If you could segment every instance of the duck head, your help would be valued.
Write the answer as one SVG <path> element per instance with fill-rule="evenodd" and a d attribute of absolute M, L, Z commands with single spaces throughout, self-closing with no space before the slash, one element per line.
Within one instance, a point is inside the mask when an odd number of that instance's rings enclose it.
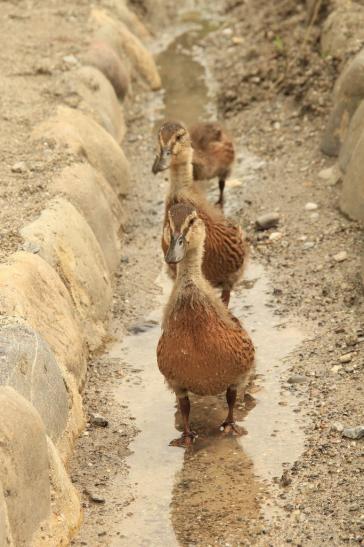
<path fill-rule="evenodd" d="M 203 249 L 205 237 L 205 226 L 203 222 L 199 217 L 195 208 L 187 204 L 175 204 L 168 210 L 168 222 L 165 228 L 165 232 L 164 236 L 169 245 L 169 247 L 165 256 L 165 261 L 169 264 L 175 264 L 181 262 L 190 251 Z"/>
<path fill-rule="evenodd" d="M 171 166 L 172 162 L 176 162 L 179 158 L 190 152 L 191 148 L 191 141 L 189 133 L 186 127 L 181 122 L 165 122 L 158 131 L 158 150 L 152 169 L 153 174 L 156 174 L 167 169 Z"/>

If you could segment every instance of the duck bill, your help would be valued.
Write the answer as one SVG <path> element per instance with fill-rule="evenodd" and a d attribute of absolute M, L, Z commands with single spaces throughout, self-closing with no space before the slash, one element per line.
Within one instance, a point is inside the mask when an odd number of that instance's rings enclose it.
<path fill-rule="evenodd" d="M 182 236 L 172 236 L 169 247 L 165 256 L 165 260 L 167 264 L 175 264 L 180 262 L 185 257 L 186 251 L 186 239 Z"/>
<path fill-rule="evenodd" d="M 160 150 L 162 151 L 158 154 L 157 154 L 152 167 L 152 174 L 156 174 L 169 168 L 170 167 L 171 159 L 171 154 L 169 149 L 167 150 Z"/>

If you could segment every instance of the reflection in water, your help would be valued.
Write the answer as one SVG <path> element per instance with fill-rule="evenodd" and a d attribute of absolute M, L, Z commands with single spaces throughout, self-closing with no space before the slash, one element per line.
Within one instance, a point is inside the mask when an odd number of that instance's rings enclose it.
<path fill-rule="evenodd" d="M 193 427 L 200 433 L 193 448 L 185 452 L 182 470 L 176 474 L 171 503 L 171 520 L 180 545 L 224 545 L 234 540 L 235 546 L 237 536 L 241 535 L 242 539 L 252 533 L 260 513 L 259 498 L 262 487 L 254 474 L 253 463 L 246 455 L 236 437 L 223 437 L 218 426 L 226 416 L 226 404 L 223 398 L 209 397 L 203 398 L 191 397 Z M 237 419 L 241 419 L 244 412 L 238 410 L 236 414 Z M 179 422 L 179 412 L 176 416 Z"/>

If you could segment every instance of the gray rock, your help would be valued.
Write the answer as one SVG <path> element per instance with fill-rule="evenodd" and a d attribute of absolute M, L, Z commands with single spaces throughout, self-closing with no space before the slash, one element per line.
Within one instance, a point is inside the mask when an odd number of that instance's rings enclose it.
<path fill-rule="evenodd" d="M 336 422 L 332 424 L 331 429 L 333 431 L 337 432 L 342 433 L 344 429 L 344 427 L 341 422 Z"/>
<path fill-rule="evenodd" d="M 340 1 L 324 22 L 321 34 L 321 50 L 323 54 L 338 58 L 345 58 L 350 53 L 357 50 L 362 44 L 364 40 L 364 8 L 356 2 L 344 2 Z"/>
<path fill-rule="evenodd" d="M 0 385 L 11 386 L 34 406 L 42 418 L 47 433 L 52 440 L 56 441 L 64 431 L 68 418 L 68 395 L 61 371 L 48 345 L 37 332 L 23 324 L 12 322 L 6 323 L 4 318 L 0 324 Z"/>
<path fill-rule="evenodd" d="M 275 212 L 271 212 L 273 213 L 267 213 L 260 216 L 256 219 L 256 228 L 260 230 L 265 230 L 270 228 L 275 227 L 278 225 L 280 219 L 280 215 Z"/>
<path fill-rule="evenodd" d="M 307 382 L 307 378 L 305 376 L 297 374 L 293 374 L 287 379 L 287 383 L 292 384 L 302 384 Z"/>
<path fill-rule="evenodd" d="M 90 423 L 93 425 L 100 427 L 107 427 L 109 423 L 107 419 L 101 415 L 97 414 L 91 414 L 90 419 Z"/>
<path fill-rule="evenodd" d="M 309 250 L 315 247 L 315 243 L 311 241 L 306 241 L 305 243 L 304 241 L 303 247 L 302 245 L 303 250 Z"/>
<path fill-rule="evenodd" d="M 92 501 L 96 503 L 102 504 L 105 503 L 106 500 L 102 496 L 95 492 L 89 491 L 87 490 L 86 492 L 90 499 Z"/>
<path fill-rule="evenodd" d="M 352 439 L 360 439 L 364 437 L 364 425 L 359 426 L 350 428 L 345 428 L 342 432 L 342 436 Z"/>

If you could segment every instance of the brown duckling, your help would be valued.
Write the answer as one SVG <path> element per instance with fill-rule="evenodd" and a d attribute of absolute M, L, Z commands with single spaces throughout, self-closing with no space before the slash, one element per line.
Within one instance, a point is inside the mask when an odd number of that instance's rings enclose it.
<path fill-rule="evenodd" d="M 176 393 L 184 423 L 184 430 L 181 438 L 172 442 L 173 445 L 186 446 L 191 444 L 195 435 L 191 430 L 189 422 L 190 405 L 188 391 L 198 395 L 217 395 L 225 391 L 229 411 L 226 419 L 221 426 L 225 433 L 242 434 L 234 420 L 234 407 L 236 400 L 238 386 L 247 386 L 254 362 L 254 346 L 249 336 L 238 321 L 215 294 L 213 289 L 202 273 L 202 264 L 206 231 L 204 223 L 197 210 L 192 205 L 180 203 L 172 206 L 168 211 L 166 232 L 168 231 L 169 247 L 165 256 L 165 262 L 177 264 L 177 278 L 164 313 L 161 336 L 158 344 L 157 353 L 158 366 L 171 389 Z"/>
<path fill-rule="evenodd" d="M 174 122 L 165 122 L 159 132 L 159 151 L 152 168 L 153 174 L 170 168 L 170 186 L 165 202 L 165 212 L 164 227 L 168 227 L 168 212 L 171 206 L 176 203 L 182 203 L 189 204 L 196 208 L 198 214 L 206 226 L 206 232 L 205 251 L 203 263 L 203 274 L 213 286 L 222 288 L 222 298 L 225 304 L 228 305 L 232 287 L 241 277 L 246 256 L 246 246 L 241 228 L 227 221 L 220 210 L 209 203 L 203 193 L 196 185 L 193 180 L 193 171 L 192 160 L 193 152 L 189 132 L 182 124 Z M 164 232 L 162 239 L 162 248 L 165 253 L 169 243 Z M 171 275 L 175 276 L 175 266 L 170 265 Z"/>
<path fill-rule="evenodd" d="M 219 198 L 216 204 L 222 208 L 224 203 L 224 195 L 225 181 L 230 175 L 235 156 L 234 144 L 231 138 L 218 123 L 199 123 L 190 128 L 190 133 L 193 150 L 193 176 L 195 181 L 208 180 L 217 177 L 219 186 Z"/>

